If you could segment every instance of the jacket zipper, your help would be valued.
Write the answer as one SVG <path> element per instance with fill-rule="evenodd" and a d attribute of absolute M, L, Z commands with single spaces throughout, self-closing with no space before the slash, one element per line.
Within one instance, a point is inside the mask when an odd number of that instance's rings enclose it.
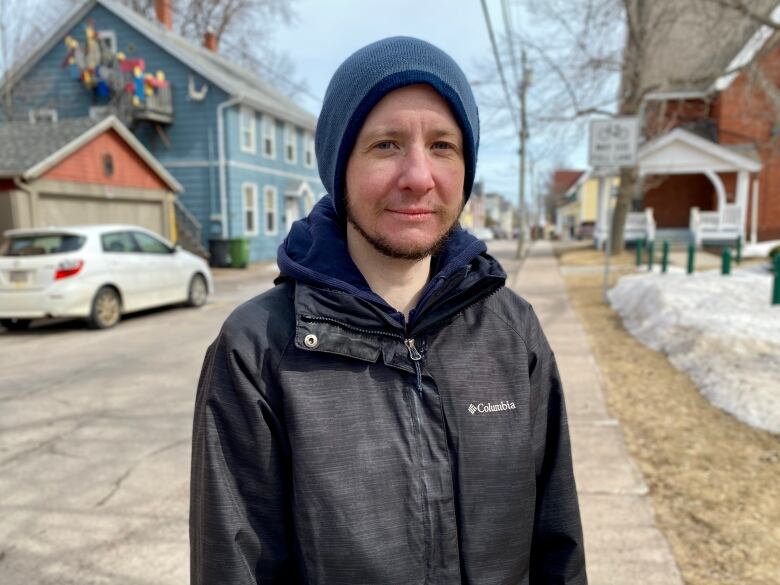
<path fill-rule="evenodd" d="M 417 390 L 418 396 L 422 401 L 422 388 L 421 369 L 420 362 L 422 357 L 415 345 L 415 339 L 406 339 L 404 342 L 409 352 L 410 357 L 415 367 L 417 379 Z"/>
<path fill-rule="evenodd" d="M 415 404 L 413 397 L 410 404 L 413 411 L 413 423 L 416 442 L 417 456 L 421 466 L 419 473 L 421 485 L 421 508 L 423 528 L 425 570 L 424 583 L 428 583 L 428 577 L 430 569 L 430 555 L 431 546 L 429 540 L 429 534 L 431 522 L 430 517 L 430 505 L 428 499 L 428 488 L 424 470 L 425 466 L 422 447 L 422 438 L 420 412 L 422 405 L 422 389 L 421 366 L 422 356 L 417 349 L 413 338 L 403 340 L 408 350 L 409 355 L 415 367 L 416 375 L 416 388 L 420 404 Z"/>

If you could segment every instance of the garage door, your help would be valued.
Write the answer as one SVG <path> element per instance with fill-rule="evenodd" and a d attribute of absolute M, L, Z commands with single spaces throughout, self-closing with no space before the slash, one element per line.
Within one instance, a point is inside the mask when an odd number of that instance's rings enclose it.
<path fill-rule="evenodd" d="M 39 198 L 39 224 L 45 226 L 64 226 L 113 223 L 131 224 L 141 226 L 163 235 L 165 223 L 164 205 L 160 202 L 116 200 L 106 200 L 47 194 L 41 194 Z"/>

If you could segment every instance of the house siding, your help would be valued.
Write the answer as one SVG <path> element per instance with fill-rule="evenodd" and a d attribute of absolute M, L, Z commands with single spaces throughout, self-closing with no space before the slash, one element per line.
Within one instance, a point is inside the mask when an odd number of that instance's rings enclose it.
<path fill-rule="evenodd" d="M 203 244 L 207 246 L 209 239 L 223 237 L 220 215 L 220 178 L 217 115 L 217 107 L 232 96 L 196 73 L 188 66 L 104 6 L 97 4 L 67 33 L 83 42 L 87 23 L 91 21 L 96 31 L 111 30 L 116 34 L 117 50 L 125 53 L 128 58 L 144 58 L 147 72 L 163 71 L 171 86 L 174 109 L 174 123 L 158 127 L 147 123 L 139 123 L 131 130 L 149 150 L 184 187 L 178 198 L 201 224 Z M 240 151 L 239 105 L 224 109 L 224 131 L 225 179 L 227 190 L 227 237 L 243 236 L 243 220 L 241 210 L 241 183 L 248 181 L 259 185 L 259 219 L 263 219 L 262 210 L 262 191 L 265 185 L 277 186 L 278 193 L 279 230 L 276 235 L 266 237 L 263 230 L 251 239 L 251 261 L 275 259 L 276 249 L 285 236 L 284 192 L 289 180 L 306 180 L 317 198 L 323 190 L 315 168 L 303 166 L 303 129 L 297 127 L 296 164 L 287 163 L 284 156 L 284 119 L 276 115 L 275 141 L 277 158 L 271 160 L 262 155 L 261 111 L 255 113 L 255 154 Z M 87 116 L 91 105 L 98 105 L 80 81 L 72 79 L 68 68 L 61 67 L 67 51 L 63 42 L 58 42 L 13 87 L 13 119 L 28 120 L 28 109 L 56 108 L 60 119 Z M 198 91 L 204 84 L 209 88 L 202 102 L 190 98 L 188 90 L 191 75 Z"/>
<path fill-rule="evenodd" d="M 738 75 L 731 85 L 719 94 L 714 107 L 714 115 L 717 121 L 721 144 L 755 143 L 764 167 L 758 174 L 760 195 L 759 200 L 757 234 L 759 240 L 780 239 L 780 128 L 775 107 L 762 89 L 760 78 L 749 70 Z M 760 57 L 758 65 L 767 82 L 776 86 L 780 83 L 780 44 L 777 44 Z M 752 210 L 748 208 L 748 234 L 752 227 L 750 221 Z M 750 197 L 748 205 L 753 205 Z"/>
<path fill-rule="evenodd" d="M 227 157 L 226 171 L 228 187 L 229 228 L 231 236 L 244 236 L 244 211 L 242 185 L 248 182 L 257 185 L 259 233 L 255 236 L 245 236 L 250 238 L 250 257 L 252 261 L 272 260 L 276 258 L 277 249 L 286 236 L 285 193 L 291 181 L 306 181 L 317 200 L 324 190 L 316 168 L 305 167 L 303 159 L 303 129 L 296 127 L 296 163 L 287 163 L 285 155 L 284 129 L 285 121 L 275 118 L 275 158 L 270 159 L 263 156 L 262 141 L 262 112 L 255 111 L 255 130 L 256 146 L 254 153 L 244 152 L 241 147 L 240 120 L 240 106 L 233 106 L 225 112 L 226 147 Z M 275 234 L 265 234 L 265 188 L 270 186 L 276 189 L 277 230 Z M 299 217 L 305 217 L 305 202 L 302 198 L 298 201 Z"/>
<path fill-rule="evenodd" d="M 109 130 L 98 136 L 83 146 L 76 152 L 68 156 L 43 175 L 47 179 L 147 189 L 170 189 L 166 184 L 115 131 Z M 113 171 L 110 175 L 104 169 L 103 157 L 107 155 L 111 156 Z"/>

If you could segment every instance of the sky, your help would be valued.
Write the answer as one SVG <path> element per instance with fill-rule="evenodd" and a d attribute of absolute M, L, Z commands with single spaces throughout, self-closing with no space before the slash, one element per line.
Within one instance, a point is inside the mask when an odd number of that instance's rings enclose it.
<path fill-rule="evenodd" d="M 497 77 L 495 63 L 480 0 L 396 0 L 392 1 L 362 0 L 298 0 L 295 4 L 299 17 L 297 23 L 279 30 L 274 39 L 276 48 L 287 53 L 295 65 L 295 77 L 306 80 L 310 93 L 321 98 L 335 69 L 354 51 L 372 42 L 389 36 L 404 35 L 419 37 L 439 47 L 451 55 L 461 67 L 470 81 L 474 82 L 487 77 Z M 483 124 L 476 178 L 484 181 L 486 191 L 497 191 L 513 203 L 517 203 L 518 183 L 518 141 L 515 132 Z M 500 0 L 488 0 L 488 6 L 495 35 L 504 31 Z M 495 110 L 486 104 L 476 91 L 482 121 L 495 117 Z M 319 113 L 321 103 L 305 96 L 298 96 L 299 103 L 315 114 Z M 481 91 L 492 91 L 492 86 Z M 500 92 L 500 86 L 495 86 L 495 91 Z"/>

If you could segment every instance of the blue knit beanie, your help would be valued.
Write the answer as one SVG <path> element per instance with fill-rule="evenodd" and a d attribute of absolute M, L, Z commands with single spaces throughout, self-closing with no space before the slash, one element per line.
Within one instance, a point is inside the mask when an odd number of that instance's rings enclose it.
<path fill-rule="evenodd" d="M 422 83 L 429 84 L 447 101 L 462 131 L 464 143 L 465 173 L 464 198 L 470 195 L 474 180 L 479 140 L 479 123 L 477 106 L 469 84 L 463 72 L 450 56 L 430 43 L 411 37 L 391 37 L 371 44 L 352 54 L 335 72 L 326 92 L 316 129 L 315 142 L 319 173 L 324 186 L 331 195 L 337 212 L 342 219 L 346 216 L 344 198 L 346 166 L 357 137 L 368 114 L 387 93 L 405 86 Z"/>

